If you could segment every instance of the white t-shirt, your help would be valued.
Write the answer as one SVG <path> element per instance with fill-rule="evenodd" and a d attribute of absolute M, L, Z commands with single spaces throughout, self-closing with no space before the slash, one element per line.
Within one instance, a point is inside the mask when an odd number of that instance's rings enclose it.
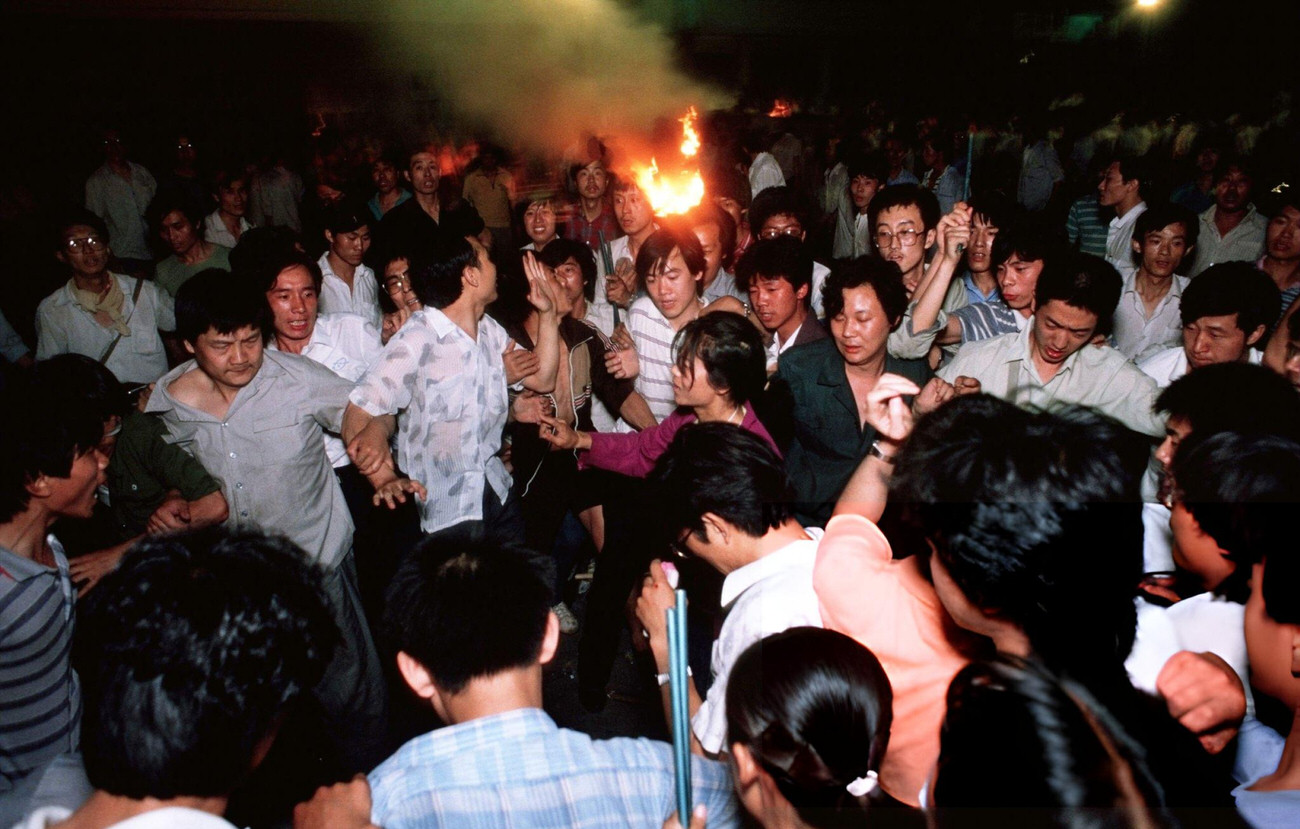
<path fill-rule="evenodd" d="M 379 285 L 373 270 L 363 264 L 356 267 L 351 288 L 333 272 L 326 253 L 318 261 L 323 277 L 319 298 L 319 309 L 322 314 L 349 313 L 358 315 L 379 329 L 382 325 L 382 313 L 378 299 Z"/>

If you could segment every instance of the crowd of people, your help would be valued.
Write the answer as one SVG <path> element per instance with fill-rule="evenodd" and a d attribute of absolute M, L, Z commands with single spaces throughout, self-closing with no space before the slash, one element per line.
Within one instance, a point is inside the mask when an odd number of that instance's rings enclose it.
<path fill-rule="evenodd" d="M 193 142 L 179 137 L 174 168 L 157 176 L 131 159 L 118 132 L 103 133 L 104 162 L 45 232 L 62 281 L 13 327 L 0 315 L 0 826 L 231 827 L 231 819 L 287 825 L 290 814 L 245 816 L 236 805 L 251 785 L 290 789 L 270 755 L 297 740 L 296 826 L 974 826 L 1002 820 L 1045 826 L 1295 826 L 1300 804 L 1300 561 L 1288 516 L 1300 493 L 1300 193 L 1280 178 L 1270 132 L 1109 125 L 1065 139 L 1051 117 L 1013 130 L 954 129 L 930 118 L 905 131 L 872 117 L 833 138 L 772 119 L 717 114 L 705 124 L 704 199 L 682 215 L 661 213 L 615 152 L 593 139 L 545 175 L 483 142 L 466 168 L 446 145 L 349 154 L 347 141 L 320 141 L 313 167 L 199 163 Z M 542 678 L 567 636 L 576 639 L 577 702 L 594 712 L 610 703 L 613 666 L 631 648 L 645 695 L 673 727 L 667 616 L 681 587 L 689 597 L 691 816 L 676 814 L 673 748 L 642 733 L 601 740 L 555 724 Z"/>

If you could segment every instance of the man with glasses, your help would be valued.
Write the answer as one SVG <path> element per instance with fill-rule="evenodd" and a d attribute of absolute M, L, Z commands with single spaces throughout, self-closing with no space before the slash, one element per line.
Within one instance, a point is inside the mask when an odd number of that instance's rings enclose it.
<path fill-rule="evenodd" d="M 81 211 L 69 217 L 60 227 L 55 257 L 71 270 L 71 279 L 39 304 L 36 319 L 38 361 L 62 353 L 80 353 L 105 365 L 122 382 L 129 385 L 150 383 L 168 371 L 167 352 L 160 332 L 172 332 L 176 328 L 172 300 L 152 282 L 108 271 L 110 254 L 108 230 L 103 221 L 92 213 Z"/>
<path fill-rule="evenodd" d="M 765 189 L 754 198 L 749 211 L 750 225 L 758 239 L 772 239 L 789 236 L 805 242 L 809 212 L 804 201 L 794 189 L 783 185 Z M 822 299 L 822 288 L 831 270 L 826 266 L 814 260 L 810 296 L 811 307 L 819 320 L 825 317 Z"/>

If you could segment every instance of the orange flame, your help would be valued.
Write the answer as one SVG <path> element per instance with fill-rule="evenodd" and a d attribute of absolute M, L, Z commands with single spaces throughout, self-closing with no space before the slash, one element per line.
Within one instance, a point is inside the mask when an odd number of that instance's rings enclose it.
<path fill-rule="evenodd" d="M 691 107 L 683 118 L 679 119 L 683 126 L 683 138 L 680 149 L 684 164 L 674 173 L 661 173 L 656 159 L 652 157 L 649 166 L 633 165 L 632 171 L 640 188 L 646 196 L 656 214 L 663 215 L 685 213 L 700 203 L 704 196 L 704 184 L 696 163 L 686 163 L 697 155 L 700 147 L 700 140 L 694 124 L 698 116 L 695 108 Z"/>
<path fill-rule="evenodd" d="M 783 118 L 790 117 L 793 113 L 793 107 L 791 103 L 784 99 L 776 99 L 773 108 L 768 114 L 769 117 L 776 118 Z"/>

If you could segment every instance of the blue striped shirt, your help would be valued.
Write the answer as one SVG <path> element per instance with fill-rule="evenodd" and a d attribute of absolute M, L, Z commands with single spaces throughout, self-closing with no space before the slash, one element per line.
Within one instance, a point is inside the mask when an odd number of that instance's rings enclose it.
<path fill-rule="evenodd" d="M 48 539 L 57 567 L 48 567 L 0 547 L 0 796 L 11 790 L 16 782 L 60 754 L 77 750 L 81 706 L 79 682 L 70 660 L 74 620 L 74 597 L 66 557 L 59 542 L 51 535 Z"/>
<path fill-rule="evenodd" d="M 1104 217 L 1096 193 L 1090 193 L 1072 203 L 1067 216 L 1066 228 L 1069 242 L 1081 252 L 1102 257 L 1106 257 L 1108 232 L 1109 216 Z"/>
<path fill-rule="evenodd" d="M 371 822 L 386 829 L 449 827 L 476 829 L 556 827 L 659 827 L 675 807 L 672 747 L 664 742 L 627 738 L 595 740 L 582 733 L 560 728 L 539 708 L 523 708 L 442 728 L 409 741 L 368 776 L 372 797 Z M 729 776 L 723 764 L 692 756 L 692 804 L 706 804 L 710 829 L 740 825 Z"/>
<path fill-rule="evenodd" d="M 961 342 L 964 343 L 986 339 L 1020 330 L 1020 326 L 1017 321 L 1018 313 L 1009 307 L 999 295 L 983 303 L 971 304 L 952 312 L 950 316 L 958 319 L 961 327 Z"/>

